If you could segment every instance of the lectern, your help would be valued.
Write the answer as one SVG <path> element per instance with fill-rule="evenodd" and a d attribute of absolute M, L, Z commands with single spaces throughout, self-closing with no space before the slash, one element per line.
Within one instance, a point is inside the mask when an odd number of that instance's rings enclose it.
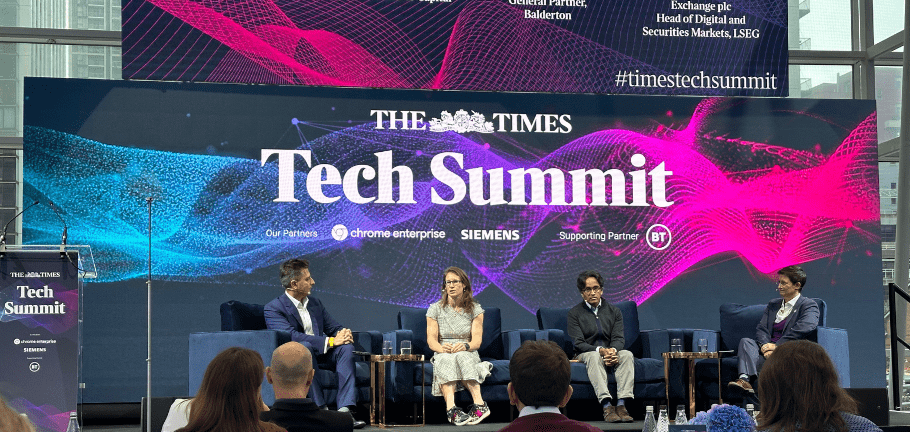
<path fill-rule="evenodd" d="M 71 412 L 75 412 L 80 398 L 81 359 L 82 287 L 84 279 L 98 277 L 90 246 L 32 245 L 4 245 L 0 250 L 0 364 L 4 370 L 0 377 L 0 394 L 16 411 L 26 414 L 41 432 L 65 431 Z"/>

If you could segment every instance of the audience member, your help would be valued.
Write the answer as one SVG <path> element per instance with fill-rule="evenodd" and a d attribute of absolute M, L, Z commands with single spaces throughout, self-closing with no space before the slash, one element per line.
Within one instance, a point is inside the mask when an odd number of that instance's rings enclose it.
<path fill-rule="evenodd" d="M 526 341 L 513 355 L 509 363 L 509 369 L 511 381 L 508 386 L 508 392 L 510 403 L 519 409 L 519 417 L 499 432 L 544 432 L 557 431 L 580 432 L 601 432 L 589 424 L 566 418 L 558 409 L 569 402 L 573 390 L 570 384 L 571 372 L 569 360 L 564 352 L 553 341 Z"/>
<path fill-rule="evenodd" d="M 314 378 L 315 370 L 312 364 L 312 357 L 309 349 L 297 342 L 292 341 L 282 345 L 273 352 L 271 364 L 266 370 L 267 381 L 273 386 L 276 399 L 270 410 L 260 413 L 260 419 L 274 423 L 285 428 L 290 432 L 338 432 L 351 431 L 353 427 L 353 418 L 347 413 L 320 409 L 318 405 L 307 395 Z"/>
<path fill-rule="evenodd" d="M 754 393 L 753 384 L 763 364 L 775 351 L 778 346 L 786 342 L 803 339 L 817 327 L 819 320 L 819 308 L 814 300 L 800 295 L 807 279 L 805 271 L 800 266 L 789 266 L 777 271 L 778 279 L 777 290 L 781 298 L 771 300 L 766 307 L 762 318 L 757 325 L 755 339 L 743 338 L 739 341 L 738 356 L 738 370 L 740 374 L 737 380 L 730 382 L 729 386 L 738 388 L 748 393 Z"/>
<path fill-rule="evenodd" d="M 574 344 L 576 358 L 586 365 L 587 372 L 594 389 L 597 399 L 601 402 L 604 420 L 612 423 L 633 421 L 625 406 L 626 400 L 633 398 L 634 374 L 634 359 L 632 353 L 624 348 L 625 344 L 623 318 L 620 310 L 602 298 L 604 280 L 600 273 L 593 271 L 585 271 L 579 275 L 576 284 L 583 301 L 568 311 L 567 322 L 568 335 Z M 614 407 L 607 383 L 609 369 L 613 372 L 616 380 L 618 401 Z"/>
<path fill-rule="evenodd" d="M 10 407 L 2 397 L 0 397 L 0 431 L 5 432 L 35 432 L 35 427 L 25 416 L 20 414 Z"/>
<path fill-rule="evenodd" d="M 811 341 L 799 340 L 779 345 L 765 363 L 761 374 L 758 379 L 759 399 L 761 403 L 761 411 L 757 429 L 772 432 L 881 432 L 880 428 L 867 419 L 857 415 L 857 403 L 839 384 L 838 374 L 832 361 L 821 346 Z"/>
<path fill-rule="evenodd" d="M 460 426 L 465 424 L 474 425 L 479 423 L 491 413 L 481 396 L 480 385 L 491 372 L 493 364 L 481 361 L 478 352 L 482 342 L 484 309 L 473 300 L 470 279 L 462 269 L 455 267 L 448 267 L 443 274 L 441 300 L 429 307 L 426 315 L 428 347 L 435 353 L 432 358 L 433 370 L 432 395 L 443 396 L 446 404 L 448 422 Z M 467 387 L 474 402 L 466 413 L 455 405 L 454 393 Z"/>
<path fill-rule="evenodd" d="M 274 424 L 259 421 L 260 411 L 269 409 L 262 402 L 260 390 L 265 368 L 261 356 L 255 351 L 238 347 L 232 347 L 221 352 L 209 363 L 196 397 L 188 401 L 176 401 L 171 407 L 162 432 L 169 432 L 175 430 L 181 432 L 233 432 L 237 431 L 266 432 L 284 432 L 286 430 Z"/>

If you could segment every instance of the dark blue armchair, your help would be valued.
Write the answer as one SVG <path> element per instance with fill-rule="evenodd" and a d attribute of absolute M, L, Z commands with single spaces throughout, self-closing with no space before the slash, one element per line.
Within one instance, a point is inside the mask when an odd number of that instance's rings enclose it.
<path fill-rule="evenodd" d="M 721 385 L 724 402 L 741 402 L 741 391 L 731 391 L 727 386 L 728 382 L 736 380 L 738 376 L 738 361 L 737 352 L 740 338 L 755 338 L 756 327 L 763 315 L 766 304 L 754 305 L 744 305 L 727 303 L 720 306 L 720 331 L 708 330 L 696 330 L 693 336 L 696 340 L 700 338 L 708 338 L 709 350 L 715 346 L 724 351 L 728 350 L 734 352 L 721 361 Z M 819 327 L 806 339 L 819 343 L 827 352 L 836 366 L 842 387 L 846 388 L 850 387 L 849 353 L 847 330 L 826 327 L 826 304 L 822 299 L 814 298 L 819 307 Z M 717 362 L 713 360 L 702 360 L 697 363 L 695 367 L 697 397 L 701 399 L 718 400 Z"/>
<path fill-rule="evenodd" d="M 482 360 L 491 362 L 493 366 L 491 375 L 481 385 L 481 394 L 485 401 L 508 401 L 507 385 L 510 381 L 508 365 L 512 354 L 525 340 L 535 340 L 535 330 L 520 330 L 502 331 L 500 308 L 484 308 L 483 341 L 478 352 Z M 433 372 L 433 366 L 429 361 L 433 354 L 428 346 L 426 338 L 426 309 L 402 308 L 398 315 L 398 325 L 399 329 L 385 334 L 385 339 L 390 340 L 397 351 L 402 340 L 411 340 L 413 354 L 422 354 L 426 357 L 425 370 L 426 387 L 425 394 L 428 401 L 435 399 L 442 401 L 441 397 L 432 396 L 431 387 Z M 394 402 L 418 402 L 421 396 L 421 366 L 413 362 L 394 362 L 387 377 L 387 396 Z M 466 391 L 456 393 L 456 403 L 470 403 L 470 395 Z"/>
<path fill-rule="evenodd" d="M 281 331 L 267 329 L 264 318 L 263 305 L 249 304 L 236 301 L 231 301 L 221 304 L 221 331 L 193 333 L 189 335 L 189 373 L 188 394 L 194 396 L 197 392 L 208 363 L 219 353 L 227 348 L 237 346 L 255 350 L 261 355 L 267 366 L 271 361 L 271 355 L 275 348 L 291 340 L 290 333 Z M 382 334 L 377 331 L 353 332 L 355 350 L 377 353 L 381 350 Z M 357 361 L 355 374 L 359 402 L 369 402 L 369 362 Z M 326 401 L 335 401 L 338 389 L 338 381 L 335 372 L 324 366 L 315 377 L 323 386 Z M 274 401 L 274 391 L 267 381 L 263 379 L 262 398 L 266 404 L 271 405 Z"/>
<path fill-rule="evenodd" d="M 640 331 L 637 306 L 633 301 L 613 303 L 622 312 L 624 329 L 625 349 L 630 351 L 634 356 L 635 379 L 633 392 L 636 398 L 649 399 L 666 399 L 664 368 L 662 353 L 669 351 L 670 330 L 652 330 Z M 537 312 L 538 328 L 538 339 L 552 340 L 561 346 L 571 360 L 574 355 L 574 346 L 567 333 L 567 317 L 569 309 L 540 308 Z M 596 397 L 583 363 L 571 363 L 571 381 L 573 389 L 572 399 L 595 399 Z M 682 362 L 671 362 L 670 398 L 677 399 L 683 397 L 682 376 Z M 612 395 L 616 395 L 615 377 L 610 373 L 608 384 Z"/>

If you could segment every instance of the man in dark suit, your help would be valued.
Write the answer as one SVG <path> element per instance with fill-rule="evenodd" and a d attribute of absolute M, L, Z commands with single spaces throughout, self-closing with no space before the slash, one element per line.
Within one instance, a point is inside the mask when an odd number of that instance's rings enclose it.
<path fill-rule="evenodd" d="M 261 412 L 259 419 L 277 424 L 291 432 L 350 432 L 354 428 L 351 416 L 345 413 L 323 410 L 311 399 L 306 397 L 315 374 L 310 350 L 297 342 L 288 342 L 274 350 L 270 366 L 266 368 L 266 378 L 273 387 L 276 399 L 270 410 Z"/>
<path fill-rule="evenodd" d="M 602 430 L 585 423 L 567 418 L 559 409 L 567 404 L 573 392 L 570 382 L 571 376 L 570 364 L 566 355 L 554 341 L 527 341 L 520 346 L 512 356 L 509 363 L 510 382 L 507 389 L 510 403 L 518 408 L 520 416 L 498 432 L 542 432 L 555 431 L 578 432 L 598 432 Z"/>
<path fill-rule="evenodd" d="M 770 301 L 765 309 L 763 316 L 757 326 L 755 339 L 745 338 L 740 340 L 738 351 L 738 362 L 739 378 L 728 385 L 754 394 L 753 384 L 766 358 L 770 357 L 779 344 L 794 340 L 804 339 L 817 327 L 819 320 L 819 308 L 814 300 L 800 296 L 807 279 L 805 271 L 800 266 L 788 266 L 778 271 L 778 281 L 777 288 L 781 298 Z"/>
<path fill-rule="evenodd" d="M 630 351 L 624 349 L 625 340 L 622 313 L 618 308 L 604 300 L 601 295 L 603 291 L 603 278 L 597 271 L 585 271 L 578 276 L 577 285 L 583 301 L 568 311 L 567 322 L 568 335 L 573 341 L 576 358 L 586 365 L 587 372 L 598 399 L 602 404 L 604 420 L 611 423 L 633 421 L 625 406 L 626 400 L 633 398 L 634 374 L 634 358 Z M 608 369 L 613 371 L 617 385 L 618 401 L 615 407 L 607 385 Z"/>
<path fill-rule="evenodd" d="M 355 366 L 353 351 L 353 337 L 351 331 L 335 321 L 317 298 L 309 296 L 316 281 L 310 275 L 308 260 L 291 259 L 281 264 L 280 277 L 285 293 L 267 304 L 264 308 L 265 321 L 269 329 L 286 331 L 290 333 L 293 341 L 299 342 L 314 354 L 313 369 L 318 370 L 318 363 L 323 362 L 335 367 L 338 377 L 337 407 L 339 411 L 352 413 L 356 403 Z M 310 396 L 321 408 L 326 405 L 321 387 L 315 379 L 311 388 Z M 366 424 L 361 421 L 355 421 L 355 427 L 362 427 Z"/>

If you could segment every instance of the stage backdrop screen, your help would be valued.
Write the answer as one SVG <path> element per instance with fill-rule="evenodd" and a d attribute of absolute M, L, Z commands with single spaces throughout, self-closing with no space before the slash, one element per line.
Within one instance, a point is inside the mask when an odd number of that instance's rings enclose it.
<path fill-rule="evenodd" d="M 28 78 L 25 84 L 24 183 L 26 200 L 53 201 L 69 225 L 69 242 L 92 245 L 99 276 L 84 288 L 86 399 L 141 396 L 145 372 L 145 305 L 149 228 L 147 199 L 151 198 L 155 393 L 186 394 L 187 333 L 219 330 L 219 303 L 232 300 L 263 304 L 284 293 L 278 281 L 278 263 L 295 256 L 310 259 L 315 293 L 342 324 L 357 330 L 393 330 L 400 306 L 424 308 L 439 299 L 443 268 L 454 265 L 467 270 L 476 298 L 483 306 L 502 308 L 504 329 L 536 327 L 534 312 L 541 307 L 570 307 L 582 301 L 574 281 L 581 270 L 597 269 L 606 277 L 604 297 L 611 302 L 632 300 L 640 305 L 641 328 L 718 328 L 721 303 L 762 304 L 777 297 L 775 270 L 791 264 L 803 264 L 810 275 L 803 294 L 828 302 L 828 325 L 849 330 L 852 386 L 883 387 L 884 359 L 876 131 L 873 101 L 563 95 L 130 82 Z M 48 206 L 37 206 L 24 214 L 24 240 L 51 245 L 60 239 L 61 223 Z"/>
<path fill-rule="evenodd" d="M 786 96 L 788 64 L 787 0 L 268 0 L 238 2 L 233 0 L 122 0 L 123 78 L 133 79 L 439 89 L 609 93 L 620 94 L 665 94 Z"/>

